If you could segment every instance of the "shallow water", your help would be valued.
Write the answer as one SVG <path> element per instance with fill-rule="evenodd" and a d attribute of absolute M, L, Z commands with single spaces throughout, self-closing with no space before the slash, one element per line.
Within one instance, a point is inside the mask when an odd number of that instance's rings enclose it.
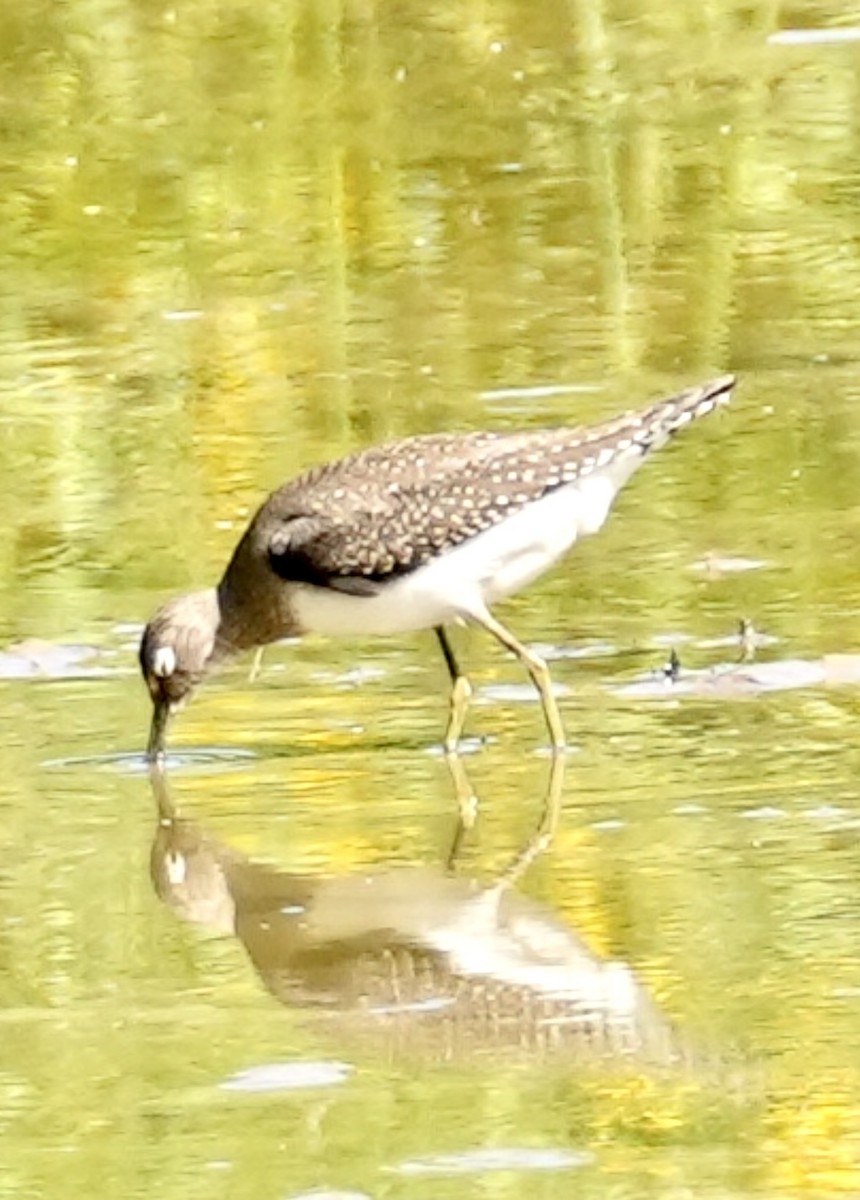
<path fill-rule="evenodd" d="M 341 1197 L 587 1196 L 852 1197 L 860 1193 L 860 806 L 858 802 L 860 415 L 857 358 L 857 48 L 847 35 L 860 16 L 823 3 L 804 9 L 805 32 L 764 5 L 658 11 L 654 6 L 273 4 L 129 8 L 94 4 L 8 6 L 1 16 L 0 465 L 5 499 L 0 545 L 0 1197 Z M 476 688 L 459 769 L 441 755 L 446 676 L 433 638 L 272 646 L 253 685 L 242 662 L 210 682 L 176 723 L 165 775 L 151 776 L 141 756 L 150 713 L 135 661 L 141 624 L 166 594 L 214 581 L 246 520 L 268 489 L 304 466 L 406 432 L 591 421 L 727 369 L 742 377 L 733 406 L 684 434 L 630 483 L 603 532 L 504 611 L 510 627 L 549 659 L 572 749 L 554 775 L 539 708 L 519 669 L 477 632 L 453 633 Z M 758 633 L 752 648 L 737 638 L 742 618 Z"/>

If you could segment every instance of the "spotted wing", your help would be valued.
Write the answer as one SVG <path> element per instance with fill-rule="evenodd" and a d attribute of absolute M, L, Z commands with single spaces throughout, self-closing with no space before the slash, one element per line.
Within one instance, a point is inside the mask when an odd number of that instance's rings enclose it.
<path fill-rule="evenodd" d="M 267 526 L 269 563 L 280 577 L 361 595 L 374 594 L 386 579 L 407 573 L 501 520 L 508 503 L 490 468 L 508 442 L 508 454 L 521 437 L 489 434 L 423 436 L 371 449 L 308 473 L 272 495 L 257 518 Z M 531 486 L 522 491 L 520 504 L 545 492 L 547 484 L 535 474 Z"/>
<path fill-rule="evenodd" d="M 650 450 L 664 443 L 678 429 L 727 400 L 735 380 L 725 377 L 597 427 L 545 429 L 513 434 L 482 433 L 417 437 L 371 449 L 313 470 L 271 495 L 254 522 L 265 540 L 270 565 L 281 578 L 366 595 L 373 594 L 387 579 L 407 573 L 482 532 L 550 492 L 599 471 L 610 477 L 617 492 Z"/>

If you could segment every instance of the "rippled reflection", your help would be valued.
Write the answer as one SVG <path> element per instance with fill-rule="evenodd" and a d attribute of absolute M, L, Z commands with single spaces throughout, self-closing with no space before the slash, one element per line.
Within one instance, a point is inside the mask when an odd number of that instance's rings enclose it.
<path fill-rule="evenodd" d="M 521 894 L 517 885 L 529 866 L 551 842 L 564 768 L 560 758 L 552 774 L 539 828 L 504 871 L 490 883 L 457 874 L 456 859 L 469 824 L 462 814 L 456 825 L 449 862 L 327 877 L 287 872 L 252 859 L 208 833 L 201 823 L 181 816 L 174 806 L 165 774 L 157 769 L 150 774 L 159 817 L 151 858 L 152 878 L 158 895 L 184 919 L 239 937 L 266 988 L 284 1005 L 328 1012 L 342 1030 L 375 1034 L 401 1050 L 421 1049 L 448 1057 L 481 1047 L 519 1047 L 537 1052 L 558 1048 L 594 1056 L 634 1056 L 665 1063 L 686 1057 L 681 1041 L 626 963 L 601 959 L 576 931 L 549 908 Z M 455 782 L 459 794 L 465 782 L 459 765 Z"/>

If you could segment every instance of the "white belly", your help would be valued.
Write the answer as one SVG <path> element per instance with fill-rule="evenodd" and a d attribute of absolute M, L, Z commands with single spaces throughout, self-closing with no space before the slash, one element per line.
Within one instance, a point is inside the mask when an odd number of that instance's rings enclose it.
<path fill-rule="evenodd" d="M 598 473 L 562 488 L 416 570 L 385 585 L 378 595 L 366 597 L 298 584 L 293 600 L 295 615 L 304 631 L 329 635 L 383 635 L 417 631 L 482 615 L 490 605 L 524 588 L 554 564 L 580 536 L 597 531 L 604 522 L 617 489 L 612 479 Z"/>

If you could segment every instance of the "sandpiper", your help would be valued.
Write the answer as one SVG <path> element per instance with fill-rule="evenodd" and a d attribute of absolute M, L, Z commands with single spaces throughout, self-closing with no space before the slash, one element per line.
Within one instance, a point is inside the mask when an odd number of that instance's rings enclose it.
<path fill-rule="evenodd" d="M 172 599 L 159 609 L 144 631 L 139 660 L 154 706 L 147 754 L 152 761 L 163 755 L 168 719 L 213 667 L 241 652 L 285 638 L 314 633 L 330 635 L 393 635 L 432 628 L 436 634 L 452 681 L 445 749 L 454 752 L 460 739 L 471 689 L 454 656 L 445 627 L 468 622 L 483 627 L 521 660 L 539 692 L 553 751 L 564 748 L 564 732 L 546 663 L 494 617 L 490 606 L 529 585 L 570 549 L 576 539 L 600 529 L 618 492 L 652 450 L 664 445 L 679 429 L 728 401 L 735 378 L 725 376 L 595 427 L 423 435 L 375 447 L 312 469 L 272 493 L 257 512 L 237 546 L 218 586 Z"/>

